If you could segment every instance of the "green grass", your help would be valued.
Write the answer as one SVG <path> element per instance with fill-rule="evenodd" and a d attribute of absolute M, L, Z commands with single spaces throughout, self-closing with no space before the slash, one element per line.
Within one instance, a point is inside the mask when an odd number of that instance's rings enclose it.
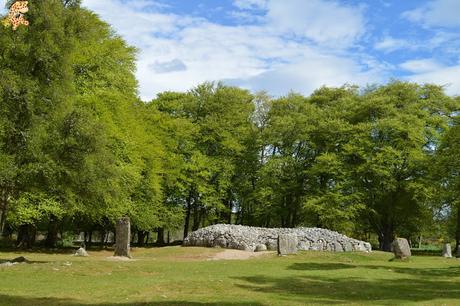
<path fill-rule="evenodd" d="M 297 305 L 322 304 L 423 305 L 460 305 L 460 260 L 437 257 L 413 257 L 407 262 L 390 261 L 391 254 L 379 252 L 369 254 L 357 253 L 337 253 L 303 252 L 297 255 L 280 257 L 270 254 L 264 257 L 244 260 L 211 261 L 207 259 L 220 250 L 216 249 L 168 247 L 152 249 L 134 249 L 133 254 L 137 261 L 115 262 L 106 260 L 112 253 L 108 251 L 91 252 L 90 258 L 78 258 L 65 254 L 29 253 L 0 253 L 0 260 L 10 259 L 22 255 L 34 262 L 0 269 L 0 305 L 85 305 L 89 304 L 104 305 L 203 305 L 211 304 L 222 305 Z"/>

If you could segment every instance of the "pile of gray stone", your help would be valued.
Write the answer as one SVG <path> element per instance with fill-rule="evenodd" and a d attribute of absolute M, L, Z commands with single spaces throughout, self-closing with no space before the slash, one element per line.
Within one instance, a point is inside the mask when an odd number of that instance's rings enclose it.
<path fill-rule="evenodd" d="M 307 250 L 328 251 L 343 252 L 354 251 L 371 252 L 371 247 L 370 243 L 350 238 L 339 233 L 325 229 L 317 228 L 264 228 L 235 225 L 229 225 L 219 224 L 203 228 L 191 233 L 184 241 L 183 246 L 219 247 L 224 248 L 252 251 L 278 250 L 278 236 L 283 235 L 296 236 L 297 250 Z"/>

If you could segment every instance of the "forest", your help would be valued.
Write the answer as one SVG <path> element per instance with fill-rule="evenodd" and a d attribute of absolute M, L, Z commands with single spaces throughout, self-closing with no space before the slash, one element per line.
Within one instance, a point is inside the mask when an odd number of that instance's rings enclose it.
<path fill-rule="evenodd" d="M 185 238 L 190 232 L 211 224 L 226 223 L 265 227 L 321 227 L 371 241 L 382 250 L 389 251 L 394 237 L 405 237 L 415 243 L 421 236 L 460 242 L 460 97 L 448 96 L 441 85 L 411 83 L 400 80 L 362 87 L 347 84 L 339 88 L 321 87 L 308 96 L 292 92 L 280 97 L 213 82 L 204 83 L 186 92 L 163 92 L 151 101 L 141 101 L 135 76 L 137 50 L 130 46 L 94 13 L 82 7 L 79 0 L 36 0 L 29 4 L 30 27 L 20 27 L 16 31 L 0 26 L 0 233 L 6 241 L 15 237 L 14 244 L 19 247 L 33 247 L 38 233 L 43 233 L 45 247 L 55 247 L 66 233 L 72 235 L 85 232 L 89 243 L 93 232 L 113 233 L 116 220 L 124 215 L 131 218 L 134 242 L 142 247 L 154 232 L 158 243 L 166 243 L 165 232 L 180 230 Z"/>

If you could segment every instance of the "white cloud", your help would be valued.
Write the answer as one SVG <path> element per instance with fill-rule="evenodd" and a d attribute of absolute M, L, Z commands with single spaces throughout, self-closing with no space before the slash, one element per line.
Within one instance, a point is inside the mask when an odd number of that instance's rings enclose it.
<path fill-rule="evenodd" d="M 7 0 L 0 0 L 0 14 L 5 14 L 7 12 L 6 7 Z"/>
<path fill-rule="evenodd" d="M 240 8 L 266 7 L 267 15 L 254 25 L 221 25 L 202 18 L 163 13 L 159 8 L 140 9 L 151 1 L 93 0 L 84 0 L 84 5 L 95 11 L 129 42 L 140 49 L 138 61 L 137 77 L 139 81 L 141 98 L 148 101 L 158 93 L 166 90 L 185 91 L 205 81 L 214 81 L 223 80 L 256 90 L 264 89 L 274 94 L 286 94 L 290 89 L 307 94 L 321 85 L 340 86 L 347 82 L 362 84 L 379 81 L 378 72 L 382 69 L 375 67 L 369 67 L 360 61 L 359 56 L 348 54 L 344 48 L 354 42 L 363 32 L 364 21 L 361 8 L 341 6 L 336 2 L 312 0 L 308 3 L 296 0 L 285 0 L 285 7 L 281 7 L 273 1 L 269 2 L 254 0 L 239 1 Z M 299 11 L 304 12 L 305 20 L 296 12 L 296 5 L 300 5 Z M 288 31 L 303 38 L 289 39 Z M 292 12 L 294 20 L 289 21 Z"/>
<path fill-rule="evenodd" d="M 413 22 L 420 23 L 428 27 L 460 27 L 460 20 L 459 16 L 460 8 L 460 0 L 433 0 L 422 6 L 413 10 L 402 13 L 404 17 Z"/>
<path fill-rule="evenodd" d="M 324 85 L 331 86 L 341 86 L 347 83 L 362 85 L 373 83 L 379 83 L 384 81 L 384 74 L 379 67 L 373 67 L 370 69 L 364 65 L 360 65 L 354 60 L 349 58 L 327 55 L 322 55 L 316 52 L 312 52 L 299 61 L 291 63 L 244 80 L 230 80 L 229 83 L 245 87 L 253 91 L 268 90 L 272 94 L 280 96 L 292 91 L 304 94 L 309 94 L 316 89 Z"/>
<path fill-rule="evenodd" d="M 303 1 L 305 0 L 269 0 L 267 7 L 267 18 L 269 23 L 274 29 L 299 36 L 308 38 L 312 40 L 316 43 L 323 44 L 332 45 L 336 47 L 343 46 L 348 46 L 354 43 L 365 31 L 365 22 L 363 8 L 361 7 L 347 6 L 335 1 L 315 0 Z"/>
<path fill-rule="evenodd" d="M 393 52 L 401 49 L 414 48 L 415 46 L 408 41 L 407 40 L 399 39 L 394 38 L 389 36 L 386 36 L 381 40 L 377 42 L 374 46 L 375 49 L 389 53 L 389 52 Z"/>
<path fill-rule="evenodd" d="M 267 5 L 268 0 L 235 0 L 234 3 L 235 6 L 241 9 L 265 9 Z"/>
<path fill-rule="evenodd" d="M 452 95 L 460 95 L 460 81 L 458 77 L 460 74 L 460 65 L 456 65 L 449 67 L 440 67 L 431 71 L 428 71 L 412 75 L 413 76 L 408 77 L 409 80 L 420 83 L 433 83 L 445 86 L 446 93 Z"/>
<path fill-rule="evenodd" d="M 446 67 L 433 59 L 420 59 L 418 60 L 410 60 L 405 62 L 400 65 L 401 68 L 407 71 L 414 73 L 427 73 L 440 70 Z"/>

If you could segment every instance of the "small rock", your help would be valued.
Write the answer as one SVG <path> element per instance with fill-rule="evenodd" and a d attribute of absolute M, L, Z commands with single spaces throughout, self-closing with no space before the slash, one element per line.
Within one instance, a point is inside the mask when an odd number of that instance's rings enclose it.
<path fill-rule="evenodd" d="M 74 255 L 74 256 L 78 256 L 85 257 L 89 256 L 89 255 L 85 249 L 83 248 L 79 248 Z"/>
<path fill-rule="evenodd" d="M 267 246 L 264 244 L 258 244 L 255 249 L 255 252 L 258 252 L 267 251 Z"/>
<path fill-rule="evenodd" d="M 410 247 L 408 241 L 404 238 L 398 238 L 393 241 L 392 245 L 395 258 L 399 259 L 403 259 L 407 258 L 411 256 L 411 252 Z"/>

